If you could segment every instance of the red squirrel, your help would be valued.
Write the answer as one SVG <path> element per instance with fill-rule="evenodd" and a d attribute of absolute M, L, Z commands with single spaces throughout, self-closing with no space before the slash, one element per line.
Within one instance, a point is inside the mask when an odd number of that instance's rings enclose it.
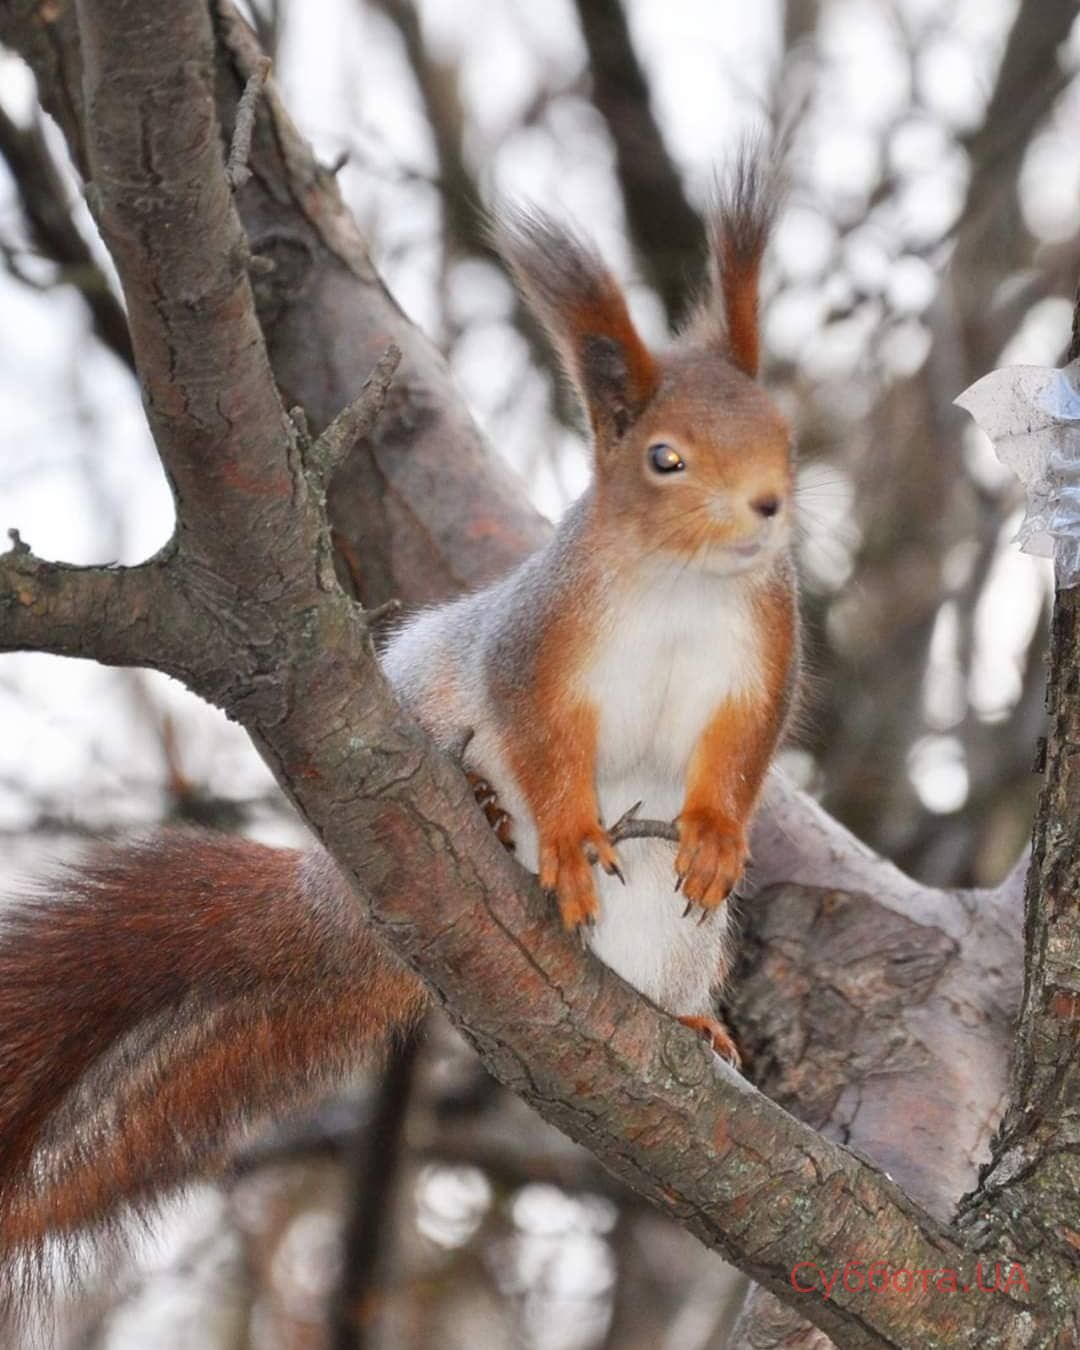
<path fill-rule="evenodd" d="M 711 282 L 695 319 L 667 351 L 651 352 L 637 332 L 618 284 L 588 243 L 542 214 L 512 214 L 496 229 L 500 250 L 557 347 L 589 419 L 594 480 L 542 550 L 487 589 L 414 616 L 388 641 L 382 665 L 397 694 L 436 741 L 449 748 L 471 729 L 465 764 L 498 794 L 500 833 L 556 899 L 564 925 L 581 931 L 593 952 L 645 995 L 734 1054 L 712 1002 L 729 966 L 727 899 L 748 861 L 747 828 L 786 719 L 797 663 L 797 593 L 792 553 L 793 487 L 790 435 L 781 414 L 759 385 L 759 268 L 775 206 L 770 176 L 754 156 L 743 155 L 710 219 Z M 422 985 L 369 934 L 347 883 L 323 851 L 285 851 L 194 830 L 96 850 L 78 869 L 0 913 L 0 1257 L 96 1227 L 208 1167 L 242 1122 L 311 1096 L 416 1020 L 426 1003 Z M 676 822 L 678 843 L 650 837 L 614 844 L 606 828 L 636 802 L 646 817 Z"/>

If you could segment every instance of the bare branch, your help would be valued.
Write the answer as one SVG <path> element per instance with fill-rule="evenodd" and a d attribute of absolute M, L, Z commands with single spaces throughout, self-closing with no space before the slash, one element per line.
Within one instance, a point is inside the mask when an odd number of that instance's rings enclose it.
<path fill-rule="evenodd" d="M 97 335 L 129 368 L 134 364 L 126 317 L 73 220 L 66 188 L 37 121 L 22 129 L 0 107 L 0 151 L 12 175 L 33 242 L 44 256 L 61 266 L 61 279 L 75 283 L 92 317 Z"/>
<path fill-rule="evenodd" d="M 393 1055 L 382 1075 L 370 1120 L 354 1133 L 351 1166 L 351 1195 L 347 1230 L 343 1242 L 343 1271 L 340 1284 L 334 1343 L 340 1350 L 360 1350 L 378 1342 L 378 1310 L 385 1298 L 386 1274 L 384 1266 L 394 1239 L 394 1202 L 405 1152 L 405 1129 L 416 1078 L 419 1037 L 415 1032 Z"/>
<path fill-rule="evenodd" d="M 438 186 L 441 191 L 449 253 L 476 257 L 500 267 L 501 261 L 491 242 L 480 186 L 467 163 L 465 111 L 457 92 L 452 70 L 432 57 L 424 38 L 419 14 L 413 0 L 371 0 L 398 29 L 422 101 L 438 159 Z M 528 343 L 534 362 L 551 377 L 557 410 L 562 420 L 573 423 L 575 415 L 573 400 L 563 380 L 557 358 L 541 326 L 515 290 L 512 311 L 513 323 Z"/>
<path fill-rule="evenodd" d="M 104 237 L 121 276 L 146 408 L 158 449 L 177 497 L 179 551 L 201 550 L 202 560 L 237 584 L 247 580 L 254 592 L 268 582 L 278 591 L 282 578 L 269 578 L 261 542 L 281 531 L 314 529 L 314 513 L 305 520 L 292 509 L 299 470 L 256 315 L 246 265 L 248 250 L 225 178 L 221 131 L 216 118 L 213 34 L 206 5 L 189 0 L 151 18 L 137 0 L 78 0 L 77 11 L 83 35 L 85 102 L 95 110 L 86 129 L 86 144 Z M 244 536 L 246 565 L 238 575 L 231 540 Z M 131 61 L 133 34 L 138 34 L 139 62 Z M 152 190 L 134 189 L 152 179 Z"/>
<path fill-rule="evenodd" d="M 402 607 L 402 602 L 394 597 L 380 605 L 365 611 L 365 616 L 369 626 L 374 626 L 401 613 Z"/>
<path fill-rule="evenodd" d="M 593 102 L 606 123 L 615 148 L 618 176 L 633 238 L 649 276 L 659 292 L 671 321 L 683 319 L 693 297 L 691 289 L 705 252 L 705 234 L 701 220 L 688 201 L 683 184 L 652 111 L 647 79 L 633 46 L 621 0 L 576 0 L 576 10 L 590 58 Z"/>
<path fill-rule="evenodd" d="M 245 185 L 251 177 L 249 162 L 251 143 L 258 102 L 272 67 L 270 57 L 262 57 L 249 77 L 239 104 L 225 171 L 227 182 L 234 191 Z"/>
<path fill-rule="evenodd" d="M 64 132 L 73 161 L 84 179 L 88 177 L 86 164 L 81 66 L 82 60 L 75 6 L 71 3 L 60 4 L 43 11 L 38 0 L 8 0 L 0 6 L 0 43 L 20 53 L 35 72 L 39 96 L 43 105 Z"/>
<path fill-rule="evenodd" d="M 678 843 L 678 829 L 674 823 L 639 818 L 637 813 L 643 803 L 637 802 L 625 811 L 609 830 L 612 841 L 616 843 L 627 839 L 650 838 L 664 839 L 674 843 Z"/>
<path fill-rule="evenodd" d="M 365 382 L 359 396 L 334 419 L 307 451 L 306 460 L 318 484 L 324 489 L 338 469 L 358 443 L 371 433 L 385 404 L 390 387 L 402 357 L 401 349 L 392 342 L 386 349 Z"/>
<path fill-rule="evenodd" d="M 1074 1298 L 1080 1308 L 1080 1270 L 1076 1269 L 1075 1204 L 1080 1182 L 1076 1121 L 1080 1103 L 1080 812 L 1080 771 L 1076 751 L 1080 734 L 1080 587 L 1057 591 L 1052 622 L 1048 690 L 1050 725 L 1046 749 L 1045 782 L 1037 810 L 1025 900 L 1025 985 L 1011 1077 L 1009 1109 L 994 1148 L 994 1156 L 978 1190 L 964 1201 L 962 1224 L 982 1244 L 1022 1241 L 1072 1262 L 1075 1271 Z"/>
<path fill-rule="evenodd" d="M 82 567 L 40 560 L 14 529 L 9 531 L 14 547 L 0 556 L 0 651 L 45 651 L 60 655 L 91 658 L 108 665 L 157 667 L 176 674 L 178 659 L 183 656 L 184 631 L 191 632 L 168 576 L 169 562 L 166 554 L 135 567 Z"/>

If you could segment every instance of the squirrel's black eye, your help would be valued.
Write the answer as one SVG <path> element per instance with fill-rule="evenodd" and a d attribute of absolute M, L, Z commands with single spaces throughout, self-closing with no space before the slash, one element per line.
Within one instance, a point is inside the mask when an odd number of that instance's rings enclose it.
<path fill-rule="evenodd" d="M 685 466 L 685 462 L 679 452 L 669 445 L 664 443 L 658 443 L 649 447 L 648 458 L 651 466 L 656 473 L 666 474 L 683 470 Z"/>

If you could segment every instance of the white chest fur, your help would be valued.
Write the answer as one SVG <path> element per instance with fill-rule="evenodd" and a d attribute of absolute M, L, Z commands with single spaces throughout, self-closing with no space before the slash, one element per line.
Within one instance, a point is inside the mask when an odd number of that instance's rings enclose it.
<path fill-rule="evenodd" d="M 716 708 L 728 698 L 755 692 L 761 682 L 761 658 L 753 624 L 752 593 L 745 577 L 722 577 L 666 571 L 652 576 L 616 596 L 584 677 L 585 689 L 600 712 L 597 789 L 602 818 L 609 825 L 639 800 L 642 817 L 673 821 L 682 806 L 690 760 L 699 737 Z M 602 915 L 589 940 L 597 956 L 668 1010 L 680 1014 L 709 1014 L 711 990 L 721 982 L 728 966 L 726 905 L 699 928 L 695 917 L 683 918 L 684 902 L 674 891 L 674 845 L 655 839 L 627 841 L 620 846 L 627 886 L 596 872 Z"/>
<path fill-rule="evenodd" d="M 598 787 L 605 818 L 633 803 L 604 800 L 630 780 L 648 792 L 644 806 L 671 815 L 671 792 L 683 789 L 694 747 L 715 709 L 727 699 L 755 692 L 761 681 L 761 662 L 753 623 L 752 596 L 745 577 L 725 577 L 665 568 L 614 594 L 583 679 L 586 693 L 599 710 Z"/>

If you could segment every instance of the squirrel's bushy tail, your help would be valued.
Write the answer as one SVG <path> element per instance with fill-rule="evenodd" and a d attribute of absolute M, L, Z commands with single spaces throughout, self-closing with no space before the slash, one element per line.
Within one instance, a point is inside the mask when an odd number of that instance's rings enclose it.
<path fill-rule="evenodd" d="M 22 1253 L 32 1262 L 52 1234 L 69 1237 L 105 1227 L 206 1168 L 245 1121 L 303 1101 L 415 1021 L 425 1001 L 419 982 L 376 943 L 341 877 L 324 853 L 274 850 L 249 841 L 195 831 L 174 831 L 131 844 L 104 847 L 30 896 L 0 907 L 0 1267 Z"/>

